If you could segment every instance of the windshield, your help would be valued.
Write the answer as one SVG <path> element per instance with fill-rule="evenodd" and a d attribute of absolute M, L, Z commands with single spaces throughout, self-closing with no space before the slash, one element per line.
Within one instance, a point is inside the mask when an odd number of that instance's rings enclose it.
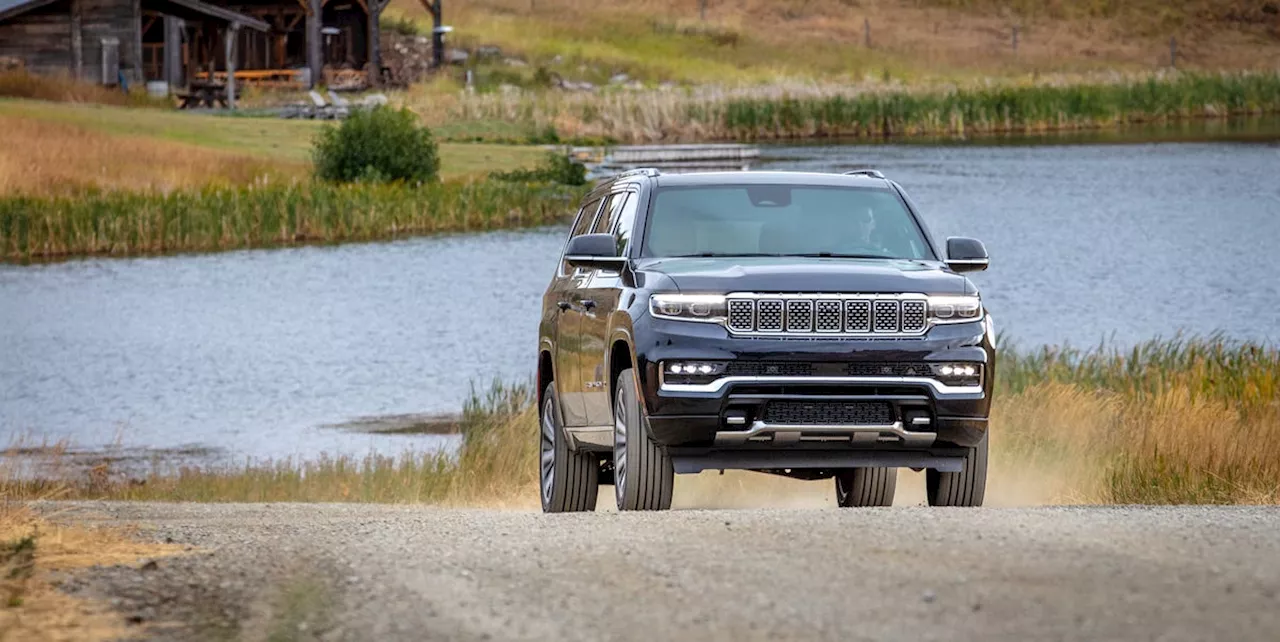
<path fill-rule="evenodd" d="M 720 185 L 658 188 L 648 218 L 642 256 L 650 257 L 701 256 L 826 256 L 868 258 L 933 259 L 922 232 L 896 193 L 887 189 L 785 185 Z"/>

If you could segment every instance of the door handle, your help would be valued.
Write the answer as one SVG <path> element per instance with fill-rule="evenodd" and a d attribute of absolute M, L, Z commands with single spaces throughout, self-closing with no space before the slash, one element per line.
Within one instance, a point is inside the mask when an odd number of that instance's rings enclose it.
<path fill-rule="evenodd" d="M 560 301 L 556 304 L 561 311 L 565 311 L 571 308 L 571 304 L 565 301 Z"/>
<path fill-rule="evenodd" d="M 594 300 L 590 299 L 583 299 L 581 302 L 585 310 L 591 310 L 595 308 L 597 304 Z"/>

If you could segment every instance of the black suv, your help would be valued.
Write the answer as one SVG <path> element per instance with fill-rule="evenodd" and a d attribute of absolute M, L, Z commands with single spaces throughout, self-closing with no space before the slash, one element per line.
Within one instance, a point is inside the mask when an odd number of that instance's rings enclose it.
<path fill-rule="evenodd" d="M 953 237 L 938 246 L 903 188 L 873 169 L 846 173 L 748 172 L 666 175 L 652 169 L 629 171 L 596 185 L 577 214 L 556 273 L 544 296 L 538 358 L 542 507 L 549 512 L 594 510 L 599 483 L 614 484 L 619 510 L 667 509 L 672 501 L 674 474 L 740 468 L 805 479 L 834 478 L 840 506 L 890 505 L 898 467 L 926 470 L 928 502 L 936 506 L 977 506 L 983 501 L 987 464 L 987 424 L 995 366 L 993 327 L 974 284 L 960 273 L 987 268 L 987 251 L 978 240 Z"/>

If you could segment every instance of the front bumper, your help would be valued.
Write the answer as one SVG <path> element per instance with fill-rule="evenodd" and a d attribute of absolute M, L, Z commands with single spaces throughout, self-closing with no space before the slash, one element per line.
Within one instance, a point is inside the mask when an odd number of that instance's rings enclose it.
<path fill-rule="evenodd" d="M 924 337 L 909 339 L 783 339 L 735 338 L 721 326 L 648 318 L 636 327 L 637 365 L 653 437 L 675 454 L 713 456 L 717 451 L 762 450 L 846 451 L 857 450 L 902 452 L 974 446 L 985 436 L 995 369 L 995 354 L 987 321 L 933 327 Z M 948 386 L 929 376 L 830 376 L 792 376 L 727 376 L 707 384 L 674 384 L 664 382 L 659 363 L 671 360 L 700 360 L 828 363 L 925 362 L 970 362 L 983 364 L 985 375 L 980 386 Z M 764 421 L 767 406 L 774 401 L 831 402 L 873 402 L 890 404 L 893 413 L 888 420 L 866 425 L 777 424 Z"/>

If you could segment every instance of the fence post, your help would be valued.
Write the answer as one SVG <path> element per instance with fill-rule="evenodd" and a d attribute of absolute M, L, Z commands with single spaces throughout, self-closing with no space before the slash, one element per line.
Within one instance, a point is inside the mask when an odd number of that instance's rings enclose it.
<path fill-rule="evenodd" d="M 1171 36 L 1170 41 L 1170 66 L 1176 69 L 1177 65 L 1176 38 L 1177 37 Z"/>
<path fill-rule="evenodd" d="M 1012 48 L 1014 56 L 1016 57 L 1018 49 L 1019 27 L 1014 25 L 1012 28 Z"/>
<path fill-rule="evenodd" d="M 871 46 L 871 30 L 869 20 L 869 18 L 864 18 L 864 46 L 869 49 Z"/>
<path fill-rule="evenodd" d="M 707 0 L 699 0 L 699 13 L 701 22 L 706 20 L 706 10 Z"/>

